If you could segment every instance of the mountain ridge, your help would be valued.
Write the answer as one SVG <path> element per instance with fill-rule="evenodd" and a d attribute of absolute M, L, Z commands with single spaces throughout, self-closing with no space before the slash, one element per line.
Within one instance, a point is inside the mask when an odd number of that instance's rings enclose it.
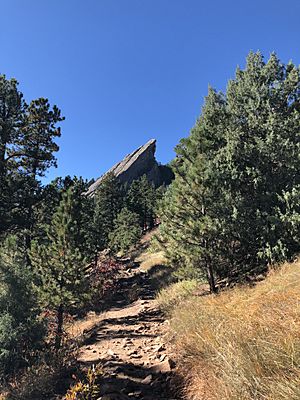
<path fill-rule="evenodd" d="M 112 173 L 117 177 L 122 184 L 128 184 L 144 175 L 146 175 L 149 181 L 153 183 L 157 188 L 163 184 L 168 185 L 174 177 L 170 167 L 158 163 L 155 157 L 156 145 L 156 139 L 150 139 L 150 140 L 132 152 L 126 155 L 122 160 L 117 163 L 101 176 L 92 184 L 88 187 L 87 194 L 92 196 L 99 186 L 106 175 Z"/>

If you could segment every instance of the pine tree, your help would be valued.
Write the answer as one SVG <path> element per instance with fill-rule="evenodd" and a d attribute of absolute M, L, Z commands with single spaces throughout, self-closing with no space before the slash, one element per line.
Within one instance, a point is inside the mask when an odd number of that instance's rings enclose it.
<path fill-rule="evenodd" d="M 112 174 L 107 174 L 100 184 L 94 197 L 95 204 L 94 219 L 94 229 L 96 241 L 96 246 L 98 250 L 102 250 L 108 247 L 110 233 L 114 228 L 114 222 L 122 207 L 123 199 L 122 189 L 120 184 L 116 177 Z"/>
<path fill-rule="evenodd" d="M 285 241 L 287 232 L 277 214 L 278 208 L 285 213 L 281 199 L 285 195 L 294 191 L 299 184 L 299 174 L 300 162 L 298 157 L 300 144 L 299 123 L 300 100 L 299 93 L 300 82 L 299 69 L 291 63 L 283 65 L 273 53 L 266 64 L 260 53 L 249 53 L 245 70 L 237 70 L 235 80 L 229 82 L 227 90 L 227 107 L 229 114 L 226 136 L 227 145 L 222 155 L 222 160 L 230 158 L 230 162 L 224 170 L 227 180 L 230 184 L 228 190 L 234 203 L 236 216 L 238 220 L 235 229 L 239 244 L 236 250 L 236 256 L 246 259 L 246 264 L 269 263 L 278 262 L 292 256 L 299 248 L 299 241 L 291 238 Z"/>
<path fill-rule="evenodd" d="M 18 82 L 14 79 L 8 80 L 4 75 L 0 75 L 0 235 L 10 230 L 24 229 L 27 245 L 29 249 L 31 232 L 34 223 L 33 218 L 32 207 L 39 201 L 40 190 L 38 178 L 42 176 L 49 167 L 56 166 L 56 160 L 54 154 L 58 149 L 55 138 L 60 136 L 60 128 L 55 125 L 64 119 L 60 114 L 60 110 L 55 106 L 51 109 L 48 100 L 42 98 L 32 101 L 29 107 L 23 99 L 23 95 L 18 88 Z"/>
<path fill-rule="evenodd" d="M 54 106 L 52 110 L 48 101 L 49 100 L 42 98 L 33 101 L 26 107 L 21 126 L 19 138 L 12 146 L 12 151 L 18 166 L 18 170 L 23 176 L 27 177 L 27 181 L 31 180 L 33 187 L 38 177 L 44 176 L 46 170 L 52 166 L 56 166 L 56 159 L 54 154 L 59 148 L 54 139 L 60 136 L 60 127 L 55 126 L 57 123 L 64 120 L 57 106 Z M 31 190 L 26 193 L 27 202 L 28 206 L 26 210 L 26 232 L 24 230 L 26 245 L 29 250 L 35 221 L 34 220 L 33 206 L 39 201 L 39 193 Z"/>
<path fill-rule="evenodd" d="M 72 186 L 74 194 L 76 208 L 75 211 L 78 227 L 78 231 L 77 236 L 75 239 L 76 245 L 84 257 L 87 261 L 91 261 L 94 257 L 97 251 L 97 239 L 95 236 L 95 232 L 93 228 L 95 207 L 94 199 L 91 197 L 85 195 L 89 185 L 87 180 L 85 180 L 81 177 L 74 177 L 72 180 Z"/>
<path fill-rule="evenodd" d="M 115 254 L 116 253 L 120 252 L 124 253 L 129 250 L 132 246 L 136 244 L 140 238 L 142 233 L 142 230 L 140 226 L 139 215 L 131 211 L 124 207 L 117 216 L 114 222 L 114 228 L 109 234 L 109 245 Z"/>
<path fill-rule="evenodd" d="M 222 210 L 222 187 L 218 187 L 214 184 L 215 172 L 212 161 L 222 145 L 222 142 L 218 128 L 225 117 L 224 100 L 223 96 L 210 89 L 201 117 L 197 122 L 188 139 L 183 139 L 176 149 L 177 156 L 172 165 L 175 175 L 175 180 L 167 191 L 163 199 L 159 214 L 163 223 L 160 229 L 161 242 L 172 265 L 177 266 L 177 274 L 181 277 L 192 277 L 207 278 L 212 292 L 216 291 L 215 279 L 220 271 L 220 246 L 222 234 L 220 227 L 220 221 Z M 214 128 L 212 132 L 207 130 L 213 123 Z"/>
<path fill-rule="evenodd" d="M 66 191 L 72 187 L 75 200 L 76 210 L 75 210 L 78 228 L 77 234 L 75 238 L 76 245 L 87 260 L 89 261 L 93 258 L 96 251 L 96 244 L 95 233 L 93 229 L 94 207 L 94 202 L 93 198 L 86 196 L 85 193 L 89 185 L 88 181 L 82 178 L 66 176 L 65 178 L 57 178 L 49 184 L 41 188 L 40 200 L 33 206 L 34 222 L 33 237 L 48 244 L 47 231 L 54 214 Z"/>
<path fill-rule="evenodd" d="M 139 215 L 140 225 L 142 229 L 152 228 L 154 225 L 155 216 L 156 198 L 156 193 L 154 185 L 148 181 L 146 175 L 143 175 L 142 177 L 132 182 L 126 194 L 125 201 L 127 208 L 133 212 L 137 213 Z"/>
<path fill-rule="evenodd" d="M 84 258 L 78 247 L 78 241 L 79 229 L 76 212 L 77 211 L 76 196 L 73 188 L 69 188 L 64 194 L 57 210 L 53 216 L 51 226 L 48 231 L 49 244 L 45 244 L 33 243 L 31 254 L 31 260 L 36 272 L 39 283 L 37 287 L 41 304 L 55 311 L 57 316 L 57 321 L 56 340 L 55 345 L 58 350 L 61 345 L 63 330 L 63 325 L 64 313 L 77 305 L 87 297 L 87 278 L 84 270 L 85 262 Z"/>
<path fill-rule="evenodd" d="M 40 311 L 38 306 L 36 293 L 34 289 L 33 282 L 34 278 L 32 272 L 28 267 L 26 263 L 26 254 L 23 244 L 19 241 L 17 236 L 8 236 L 0 249 L 0 352 L 0 375 L 15 372 L 18 367 L 27 366 L 30 359 L 30 353 L 34 350 L 39 349 L 43 343 L 42 341 L 45 330 L 42 321 L 38 318 Z"/>
<path fill-rule="evenodd" d="M 14 79 L 8 80 L 4 75 L 0 75 L 0 234 L 2 232 L 10 226 L 11 217 L 9 211 L 11 208 L 11 193 L 9 189 L 8 175 L 11 171 L 12 157 L 10 153 L 10 149 L 13 143 L 18 140 L 19 132 L 19 128 L 21 124 L 25 106 L 22 93 L 18 89 L 18 82 Z"/>
<path fill-rule="evenodd" d="M 6 79 L 5 75 L 0 75 L 0 124 L 1 128 L 0 133 L 0 180 L 4 178 L 11 167 L 11 162 L 14 157 L 12 153 L 12 144 L 19 140 L 20 133 L 20 127 L 22 124 L 22 119 L 26 106 L 25 102 L 24 102 L 22 93 L 18 89 L 18 82 L 14 79 Z"/>
<path fill-rule="evenodd" d="M 19 168 L 27 174 L 35 178 L 38 176 L 44 176 L 45 171 L 52 166 L 56 166 L 56 160 L 54 154 L 60 149 L 53 139 L 61 136 L 60 128 L 55 125 L 64 120 L 58 107 L 54 105 L 52 109 L 47 99 L 40 98 L 31 102 L 24 113 L 19 140 L 13 146 L 13 154 L 18 160 Z"/>
<path fill-rule="evenodd" d="M 177 157 L 174 163 L 176 177 L 167 196 L 162 215 L 161 241 L 165 244 L 170 258 L 184 265 L 189 265 L 193 271 L 206 271 L 212 291 L 214 290 L 213 278 L 234 273 L 240 273 L 248 269 L 287 259 L 300 250 L 299 237 L 296 233 L 298 226 L 299 207 L 296 200 L 300 177 L 299 173 L 300 167 L 299 151 L 300 141 L 299 125 L 300 99 L 300 80 L 299 69 L 291 63 L 283 65 L 273 53 L 266 64 L 260 53 L 249 53 L 245 70 L 238 69 L 234 79 L 228 83 L 226 95 L 210 89 L 200 116 L 188 139 L 182 140 L 177 149 Z"/>

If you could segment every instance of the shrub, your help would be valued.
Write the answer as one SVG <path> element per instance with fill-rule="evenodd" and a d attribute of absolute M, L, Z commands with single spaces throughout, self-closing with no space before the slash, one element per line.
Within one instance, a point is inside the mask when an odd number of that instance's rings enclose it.
<path fill-rule="evenodd" d="M 58 351 L 53 352 L 53 349 L 45 349 L 41 352 L 37 352 L 35 359 L 28 368 L 16 374 L 15 379 L 11 380 L 10 385 L 7 386 L 7 393 L 3 400 L 44 400 L 56 398 L 60 394 L 64 394 L 69 386 L 71 375 L 75 372 L 77 372 L 75 354 L 74 349 L 70 348 L 70 342 L 67 347 L 63 347 Z"/>
<path fill-rule="evenodd" d="M 24 253 L 18 245 L 16 237 L 9 237 L 0 250 L 0 374 L 2 376 L 15 371 L 20 367 L 28 365 L 31 353 L 38 349 L 42 343 L 42 339 L 45 332 L 43 324 L 39 319 L 39 311 L 35 294 L 32 283 L 33 281 L 33 276 L 29 268 L 27 267 Z"/>
<path fill-rule="evenodd" d="M 97 383 L 98 379 L 101 374 L 101 370 L 100 367 L 93 367 L 88 370 L 85 382 L 80 381 L 71 388 L 66 395 L 65 400 L 90 400 L 99 399 L 100 394 L 99 387 Z"/>

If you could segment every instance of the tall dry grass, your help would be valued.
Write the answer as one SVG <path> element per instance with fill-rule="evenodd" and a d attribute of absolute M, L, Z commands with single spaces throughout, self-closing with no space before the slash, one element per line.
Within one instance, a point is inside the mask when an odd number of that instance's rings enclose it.
<path fill-rule="evenodd" d="M 174 308 L 179 305 L 185 300 L 193 295 L 197 288 L 200 283 L 195 280 L 184 280 L 182 281 L 176 282 L 163 289 L 159 291 L 158 296 L 157 294 L 156 299 L 160 308 L 164 313 L 168 313 Z"/>
<path fill-rule="evenodd" d="M 140 264 L 140 268 L 145 271 L 149 271 L 153 266 L 160 265 L 165 265 L 166 263 L 166 259 L 163 252 L 162 251 L 156 252 L 151 252 L 145 251 L 134 260 Z"/>
<path fill-rule="evenodd" d="M 300 262 L 289 265 L 284 265 L 281 269 L 271 273 L 266 279 L 253 288 L 237 288 L 219 295 L 191 298 L 186 302 L 175 307 L 172 312 L 171 327 L 176 341 L 175 345 L 181 355 L 181 368 L 186 377 L 186 399 L 194 400 L 300 400 Z"/>

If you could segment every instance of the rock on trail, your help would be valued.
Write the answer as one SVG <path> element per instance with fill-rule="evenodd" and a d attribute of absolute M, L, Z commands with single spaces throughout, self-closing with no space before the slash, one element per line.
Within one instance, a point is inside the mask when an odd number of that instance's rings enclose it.
<path fill-rule="evenodd" d="M 93 325 L 89 330 L 85 343 L 79 351 L 78 361 L 85 367 L 101 363 L 103 374 L 100 380 L 100 399 L 107 400 L 146 399 L 144 400 L 172 399 L 176 398 L 172 390 L 175 380 L 174 368 L 175 364 L 170 357 L 164 343 L 164 336 L 167 330 L 167 322 L 158 308 L 154 297 L 154 293 L 149 276 L 138 269 L 126 270 L 127 276 L 120 279 L 118 290 L 111 301 L 111 307 L 105 312 L 93 319 Z M 139 287 L 138 298 L 131 301 L 132 295 L 130 289 Z"/>

